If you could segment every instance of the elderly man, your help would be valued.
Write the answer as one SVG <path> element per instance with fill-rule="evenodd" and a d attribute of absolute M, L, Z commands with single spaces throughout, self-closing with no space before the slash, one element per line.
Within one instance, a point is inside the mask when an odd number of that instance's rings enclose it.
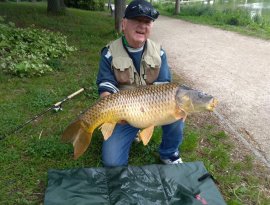
<path fill-rule="evenodd" d="M 154 21 L 158 18 L 159 12 L 148 2 L 144 0 L 133 0 L 126 9 L 124 17 L 122 21 L 123 36 L 106 46 L 101 53 L 101 57 L 97 79 L 98 90 L 101 97 L 115 93 L 122 89 L 131 89 L 137 86 L 141 86 L 153 84 L 167 83 L 171 81 L 171 76 L 165 52 L 160 45 L 148 39 L 153 26 Z M 102 153 L 102 159 L 104 166 L 111 167 L 127 165 L 129 156 L 130 148 L 139 130 L 126 123 L 120 122 L 115 128 L 112 135 L 108 140 L 103 142 Z M 179 146 L 182 142 L 184 122 L 180 120 L 174 123 L 162 126 L 162 141 L 159 148 L 159 152 L 161 161 L 166 164 L 173 164 L 182 163 L 179 153 Z"/>

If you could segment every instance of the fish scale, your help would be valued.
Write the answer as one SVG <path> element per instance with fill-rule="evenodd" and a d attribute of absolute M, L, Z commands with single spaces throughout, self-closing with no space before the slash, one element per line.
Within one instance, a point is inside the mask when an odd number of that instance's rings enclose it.
<path fill-rule="evenodd" d="M 124 90 L 100 99 L 85 112 L 73 123 L 67 127 L 63 134 L 62 138 L 63 140 L 72 142 L 74 147 L 74 157 L 77 158 L 86 150 L 90 143 L 92 136 L 92 134 L 96 128 L 101 126 L 101 130 L 105 140 L 110 137 L 117 122 L 124 120 L 132 126 L 142 129 L 140 136 L 144 144 L 147 144 L 151 137 L 155 126 L 164 125 L 174 122 L 182 118 L 186 118 L 187 113 L 200 111 L 213 110 L 217 103 L 217 101 L 211 96 L 175 83 L 166 83 L 168 84 L 145 86 L 128 90 Z"/>

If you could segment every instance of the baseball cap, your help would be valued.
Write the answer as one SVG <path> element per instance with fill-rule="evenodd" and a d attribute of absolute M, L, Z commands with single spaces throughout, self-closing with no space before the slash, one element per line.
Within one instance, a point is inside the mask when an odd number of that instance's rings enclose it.
<path fill-rule="evenodd" d="M 131 19 L 142 16 L 147 17 L 154 21 L 155 20 L 158 18 L 159 14 L 159 12 L 153 7 L 151 3 L 144 0 L 133 0 L 127 7 L 125 11 L 125 13 L 124 18 Z"/>

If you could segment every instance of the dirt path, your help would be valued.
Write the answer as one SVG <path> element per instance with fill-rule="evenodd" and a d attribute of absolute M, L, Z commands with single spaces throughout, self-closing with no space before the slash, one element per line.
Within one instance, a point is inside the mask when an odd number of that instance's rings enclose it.
<path fill-rule="evenodd" d="M 225 126 L 231 131 L 262 161 L 270 168 L 270 41 L 266 41 L 240 35 L 235 33 L 200 25 L 193 24 L 179 20 L 161 16 L 155 23 L 151 38 L 156 41 L 161 43 L 167 54 L 169 63 L 175 73 L 190 81 L 193 86 L 217 97 L 220 103 L 216 111 L 216 114 Z"/>

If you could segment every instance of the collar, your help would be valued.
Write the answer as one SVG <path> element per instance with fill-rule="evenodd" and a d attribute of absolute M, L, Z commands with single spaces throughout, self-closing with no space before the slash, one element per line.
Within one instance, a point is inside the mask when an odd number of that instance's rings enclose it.
<path fill-rule="evenodd" d="M 128 51 L 128 52 L 133 53 L 142 51 L 144 48 L 145 43 L 142 47 L 138 48 L 134 48 L 130 46 L 129 45 L 124 35 L 122 36 L 122 40 L 124 47 L 126 47 Z"/>

